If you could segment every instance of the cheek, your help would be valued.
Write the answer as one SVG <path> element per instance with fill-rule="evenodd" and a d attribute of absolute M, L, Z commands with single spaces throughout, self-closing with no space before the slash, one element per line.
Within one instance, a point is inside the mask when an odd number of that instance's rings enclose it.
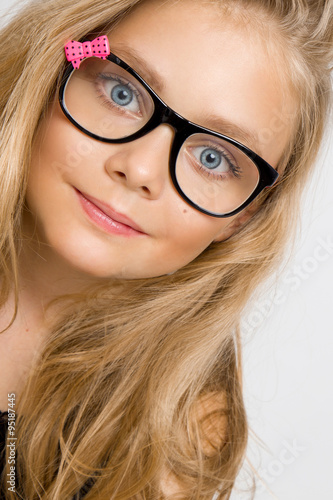
<path fill-rule="evenodd" d="M 65 172 L 71 170 L 71 164 L 69 155 L 68 144 L 64 139 L 65 135 L 63 129 L 64 128 L 59 120 L 53 116 L 48 119 L 44 119 L 41 123 L 33 145 L 32 156 L 29 175 L 29 185 L 37 183 L 41 185 L 46 184 L 57 177 L 61 177 Z"/>
<path fill-rule="evenodd" d="M 184 206 L 184 202 L 176 194 L 175 207 L 168 215 L 169 221 L 165 221 L 163 235 L 166 249 L 174 259 L 182 260 L 184 263 L 188 263 L 200 254 L 219 236 L 225 232 L 231 221 L 228 219 L 218 219 L 201 213 L 190 207 Z"/>
<path fill-rule="evenodd" d="M 92 182 L 88 175 L 92 165 L 98 157 L 99 144 L 84 135 L 70 124 L 64 117 L 58 105 L 54 107 L 49 116 L 42 121 L 34 142 L 30 167 L 26 197 L 28 207 L 36 214 L 43 215 L 51 211 L 68 189 L 68 185 L 77 185 L 79 181 Z"/>
<path fill-rule="evenodd" d="M 73 174 L 77 174 L 86 161 L 91 165 L 92 158 L 96 158 L 97 154 L 102 147 L 102 145 L 86 136 L 74 127 L 64 116 L 57 102 L 51 109 L 48 116 L 41 122 L 39 131 L 36 138 L 33 149 L 33 156 L 31 168 L 31 173 L 36 173 L 37 167 L 42 168 L 44 174 L 49 176 L 60 177 L 64 176 L 69 177 Z"/>
<path fill-rule="evenodd" d="M 36 221 L 31 218 L 29 225 L 36 224 L 43 235 L 57 213 L 61 212 L 63 203 L 58 201 L 66 199 L 68 188 L 69 180 L 74 178 L 74 173 L 78 171 L 79 165 L 82 161 L 82 157 L 77 151 L 75 135 L 79 135 L 71 124 L 63 119 L 61 111 L 55 105 L 41 122 L 33 144 L 26 196 L 26 202 L 29 209 L 36 217 Z"/>

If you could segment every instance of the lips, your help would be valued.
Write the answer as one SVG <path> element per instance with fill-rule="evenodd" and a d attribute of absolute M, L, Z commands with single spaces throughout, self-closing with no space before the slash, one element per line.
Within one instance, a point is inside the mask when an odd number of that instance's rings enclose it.
<path fill-rule="evenodd" d="M 101 216 L 100 221 L 103 222 L 103 227 L 108 222 L 105 216 L 110 220 L 110 229 L 117 229 L 125 231 L 125 233 L 127 229 L 128 231 L 132 230 L 138 233 L 146 234 L 139 225 L 127 216 L 116 211 L 107 204 L 87 194 L 82 192 L 75 188 L 75 190 L 79 197 L 82 205 L 85 210 L 89 215 L 93 215 L 95 222 L 99 222 L 99 219 L 94 216 L 98 216 L 98 211 L 101 212 Z"/>

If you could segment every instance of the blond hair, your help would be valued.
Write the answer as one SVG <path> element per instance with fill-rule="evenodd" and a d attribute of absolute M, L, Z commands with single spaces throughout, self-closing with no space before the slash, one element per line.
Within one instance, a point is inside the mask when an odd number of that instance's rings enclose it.
<path fill-rule="evenodd" d="M 66 298 L 62 315 L 53 326 L 18 404 L 17 437 L 18 493 L 5 492 L 5 498 L 64 500 L 72 498 L 91 477 L 87 499 L 164 499 L 160 485 L 161 471 L 169 470 L 181 486 L 180 498 L 210 500 L 217 489 L 219 498 L 229 498 L 246 452 L 248 429 L 242 394 L 240 347 L 238 325 L 240 314 L 254 289 L 276 265 L 297 213 L 301 191 L 313 165 L 322 137 L 330 100 L 330 65 L 332 61 L 332 0 L 235 0 L 231 2 L 215 0 L 240 21 L 247 13 L 260 12 L 264 20 L 277 28 L 289 55 L 288 75 L 295 94 L 299 96 L 297 123 L 292 139 L 279 165 L 282 175 L 275 187 L 259 197 L 257 212 L 225 242 L 212 244 L 191 263 L 170 276 L 96 284 L 84 294 Z M 64 65 L 63 45 L 68 38 L 82 39 L 90 34 L 109 29 L 141 0 L 45 0 L 29 4 L 0 33 L 1 94 L 0 190 L 2 198 L 0 217 L 0 266 L 2 279 L 1 304 L 5 304 L 13 281 L 17 290 L 20 228 L 32 142 L 40 119 L 57 88 Z M 1 478 L 5 484 L 6 469 Z"/>

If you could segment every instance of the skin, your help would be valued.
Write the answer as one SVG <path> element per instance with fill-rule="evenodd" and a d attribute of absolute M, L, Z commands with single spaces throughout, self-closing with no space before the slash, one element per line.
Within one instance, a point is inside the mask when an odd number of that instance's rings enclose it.
<path fill-rule="evenodd" d="M 68 266 L 84 275 L 105 278 L 147 278 L 173 272 L 190 262 L 214 241 L 222 241 L 231 235 L 236 227 L 235 220 L 245 216 L 220 219 L 203 214 L 188 205 L 175 190 L 168 173 L 168 158 L 174 131 L 169 125 L 161 125 L 145 136 L 130 143 L 113 145 L 96 141 L 75 128 L 65 117 L 56 101 L 41 126 L 35 145 L 27 193 L 27 204 L 31 212 L 26 221 L 27 232 L 34 230 L 40 241 L 51 246 L 43 252 L 55 254 L 57 265 Z M 190 2 L 158 5 L 147 2 L 132 13 L 109 35 L 110 45 L 113 51 L 142 73 L 130 53 L 134 49 L 143 57 L 147 65 L 155 70 L 164 89 L 158 92 L 162 99 L 182 115 L 195 122 L 208 127 L 211 114 L 252 131 L 255 136 L 270 126 L 275 109 L 282 109 L 283 101 L 276 75 L 258 42 L 249 43 L 246 32 L 225 27 L 213 6 L 197 5 L 194 9 Z M 147 235 L 133 238 L 109 235 L 88 220 L 77 200 L 73 186 L 85 193 L 107 203 L 139 224 Z M 279 136 L 253 145 L 270 164 L 276 166 L 288 139 L 288 129 L 284 127 Z M 149 76 L 143 73 L 149 84 Z"/>
<path fill-rule="evenodd" d="M 118 145 L 105 144 L 88 137 L 73 126 L 62 113 L 56 98 L 40 125 L 34 144 L 26 198 L 27 209 L 23 219 L 24 242 L 20 265 L 19 311 L 14 323 L 1 337 L 0 362 L 4 376 L 0 383 L 0 409 L 6 408 L 8 391 L 19 393 L 22 381 L 47 332 L 43 308 L 48 300 L 62 293 L 76 291 L 96 279 L 121 278 L 146 278 L 173 272 L 190 262 L 213 242 L 222 242 L 250 217 L 251 209 L 230 218 L 220 219 L 203 214 L 189 206 L 174 189 L 168 171 L 168 159 L 173 133 L 171 126 L 162 125 L 136 141 Z M 271 129 L 277 118 L 277 110 L 292 111 L 293 106 L 259 37 L 249 37 L 249 32 L 223 19 L 215 6 L 187 1 L 159 4 L 147 2 L 138 7 L 109 34 L 111 49 L 130 64 L 155 88 L 149 76 L 138 67 L 130 52 L 135 49 L 149 66 L 156 71 L 162 90 L 155 90 L 169 106 L 193 122 L 217 130 L 220 126 L 211 124 L 211 114 L 243 129 L 249 129 L 258 140 L 250 141 L 238 132 L 234 137 L 253 149 L 275 168 L 290 137 L 291 129 L 288 125 L 276 127 L 273 134 L 261 133 Z M 73 187 L 110 205 L 139 224 L 146 234 L 132 238 L 109 234 L 90 222 L 79 203 Z M 0 327 L 5 328 L 11 318 L 14 299 L 11 295 L 0 319 Z M 219 130 L 230 135 L 228 127 Z"/>

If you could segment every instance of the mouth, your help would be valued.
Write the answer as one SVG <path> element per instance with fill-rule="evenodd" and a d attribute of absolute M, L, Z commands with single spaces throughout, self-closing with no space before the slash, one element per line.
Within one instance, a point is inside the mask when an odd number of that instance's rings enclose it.
<path fill-rule="evenodd" d="M 133 221 L 127 216 L 116 211 L 107 204 L 74 188 L 82 208 L 91 221 L 108 233 L 111 234 L 118 234 L 124 236 L 135 236 L 144 235 L 148 234 L 142 230 L 140 226 Z"/>

